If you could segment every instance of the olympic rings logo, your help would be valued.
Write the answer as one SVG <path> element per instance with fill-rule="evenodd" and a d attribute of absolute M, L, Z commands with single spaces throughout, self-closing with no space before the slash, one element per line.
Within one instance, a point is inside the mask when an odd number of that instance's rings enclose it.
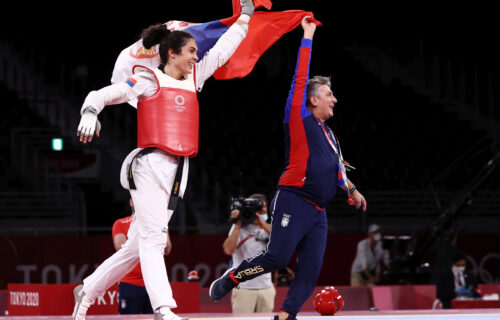
<path fill-rule="evenodd" d="M 185 102 L 185 98 L 181 95 L 176 95 L 174 99 L 175 105 L 175 107 L 178 112 L 182 112 L 187 108 L 184 106 Z"/>
<path fill-rule="evenodd" d="M 475 259 L 470 256 L 467 256 L 467 259 L 470 263 L 472 267 L 470 270 L 473 273 L 480 279 L 485 283 L 494 283 L 499 280 L 494 278 L 491 273 L 487 270 L 485 268 L 486 263 L 491 259 L 495 259 L 500 261 L 500 254 L 498 253 L 489 253 L 482 257 L 482 258 L 478 266 L 475 260 Z"/>

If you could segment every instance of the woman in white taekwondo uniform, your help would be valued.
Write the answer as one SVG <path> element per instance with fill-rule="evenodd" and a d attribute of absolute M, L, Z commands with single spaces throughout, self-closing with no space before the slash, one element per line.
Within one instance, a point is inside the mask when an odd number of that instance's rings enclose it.
<path fill-rule="evenodd" d="M 128 233 L 128 239 L 122 248 L 106 260 L 74 290 L 75 298 L 73 320 L 85 320 L 86 312 L 95 299 L 127 273 L 140 261 L 146 288 L 155 312 L 155 320 L 180 320 L 170 309 L 177 307 L 168 279 L 163 254 L 167 239 L 168 224 L 178 198 L 183 196 L 187 184 L 188 158 L 196 156 L 198 149 L 198 104 L 196 93 L 207 79 L 230 58 L 246 35 L 248 28 L 248 22 L 253 13 L 254 6 L 251 0 L 242 0 L 242 13 L 239 18 L 198 63 L 197 44 L 189 33 L 182 31 L 168 31 L 164 25 L 154 25 L 144 31 L 142 36 L 145 49 L 160 42 L 161 65 L 157 68 L 134 67 L 134 75 L 126 80 L 89 93 L 82 107 L 82 117 L 77 134 L 83 143 L 90 142 L 95 132 L 98 137 L 100 126 L 96 117 L 105 106 L 138 100 L 138 147 L 128 155 L 122 166 L 120 179 L 123 187 L 129 190 L 135 206 L 135 216 Z"/>

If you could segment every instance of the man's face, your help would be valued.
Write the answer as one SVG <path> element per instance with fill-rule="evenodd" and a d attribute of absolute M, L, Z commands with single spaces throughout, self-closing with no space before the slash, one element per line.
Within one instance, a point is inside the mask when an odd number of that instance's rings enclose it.
<path fill-rule="evenodd" d="M 454 266 L 459 267 L 464 267 L 465 269 L 466 265 L 466 260 L 464 259 L 460 259 L 462 260 L 457 260 L 459 261 L 455 262 Z"/>
<path fill-rule="evenodd" d="M 324 122 L 325 121 L 333 116 L 333 111 L 335 103 L 337 103 L 337 100 L 333 93 L 328 85 L 321 85 L 318 89 L 317 95 L 310 98 L 310 102 L 312 106 L 310 109 L 314 116 Z"/>
<path fill-rule="evenodd" d="M 259 215 L 264 216 L 262 215 L 267 215 L 268 211 L 267 206 L 267 204 L 264 200 L 264 204 L 261 210 L 258 210 L 256 213 Z M 254 222 L 254 224 L 259 225 L 259 221 L 257 218 Z M 261 217 L 265 220 L 263 221 L 268 220 L 264 218 L 266 217 Z"/>
<path fill-rule="evenodd" d="M 371 239 L 375 241 L 377 241 L 381 240 L 382 236 L 381 232 L 379 231 L 381 230 L 376 230 L 374 231 L 368 233 L 368 234 Z"/>
<path fill-rule="evenodd" d="M 267 208 L 267 204 L 264 200 L 263 205 L 263 206 L 261 210 L 257 211 L 257 213 L 263 215 L 263 214 L 267 214 L 268 212 Z"/>

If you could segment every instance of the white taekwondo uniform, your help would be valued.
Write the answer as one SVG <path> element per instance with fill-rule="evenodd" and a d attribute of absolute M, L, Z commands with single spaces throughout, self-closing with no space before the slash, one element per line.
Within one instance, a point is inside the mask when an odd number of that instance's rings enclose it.
<path fill-rule="evenodd" d="M 135 214 L 127 235 L 128 239 L 123 247 L 106 260 L 89 276 L 84 281 L 83 290 L 88 298 L 95 299 L 127 273 L 140 261 L 145 284 L 154 310 L 162 306 L 173 308 L 177 306 L 169 283 L 164 260 L 164 249 L 166 245 L 168 224 L 173 211 L 167 209 L 174 179 L 180 158 L 156 147 L 152 152 L 136 158 L 132 165 L 133 175 L 136 189 L 130 189 L 127 177 L 127 169 L 135 155 L 143 149 L 137 148 L 128 155 L 123 163 L 120 177 L 123 188 L 129 189 L 135 208 Z M 130 101 L 139 100 L 152 96 L 159 89 L 157 83 L 191 91 L 200 90 L 207 79 L 230 58 L 246 35 L 248 26 L 234 23 L 229 29 L 195 66 L 192 73 L 186 76 L 183 81 L 172 78 L 160 71 L 142 71 L 138 72 L 125 81 L 89 93 L 82 108 L 89 106 L 97 108 L 98 113 L 107 105 L 124 103 Z M 187 184 L 188 170 L 188 158 L 185 157 L 179 196 L 183 196 Z M 159 73 L 161 78 L 156 80 Z"/>

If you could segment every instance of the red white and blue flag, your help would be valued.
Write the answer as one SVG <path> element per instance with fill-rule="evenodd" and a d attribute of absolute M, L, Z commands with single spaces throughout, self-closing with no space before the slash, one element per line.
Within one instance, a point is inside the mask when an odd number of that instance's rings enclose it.
<path fill-rule="evenodd" d="M 259 11 L 255 12 L 249 23 L 249 32 L 236 51 L 226 64 L 217 70 L 214 74 L 215 79 L 223 79 L 242 78 L 249 74 L 262 54 L 284 34 L 292 30 L 299 25 L 303 17 L 307 15 L 313 16 L 312 12 L 297 10 L 290 10 L 281 12 L 269 12 Z M 241 7 L 240 0 L 232 0 L 233 10 L 233 15 L 229 18 L 203 23 L 195 23 L 173 20 L 166 23 L 169 30 L 183 30 L 192 34 L 198 46 L 198 56 L 202 59 L 205 54 L 241 15 Z M 111 81 L 117 83 L 124 81 L 132 75 L 132 69 L 134 65 L 141 65 L 151 68 L 156 68 L 160 63 L 158 45 L 145 50 L 141 39 L 121 52 L 115 64 Z M 263 7 L 270 10 L 272 6 L 271 0 L 254 0 L 255 8 Z"/>

